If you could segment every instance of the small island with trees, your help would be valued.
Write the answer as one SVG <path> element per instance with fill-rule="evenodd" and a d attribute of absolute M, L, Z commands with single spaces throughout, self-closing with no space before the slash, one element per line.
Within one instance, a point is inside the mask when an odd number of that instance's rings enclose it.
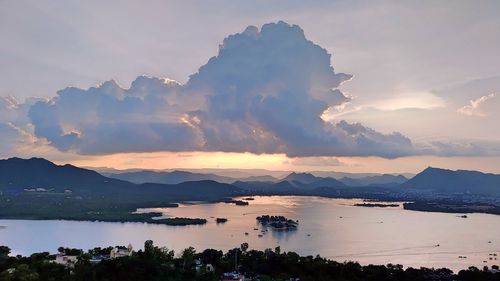
<path fill-rule="evenodd" d="M 219 224 L 225 223 L 229 220 L 226 218 L 216 218 L 216 223 Z"/>
<path fill-rule="evenodd" d="M 239 206 L 248 206 L 249 204 L 249 202 L 241 200 L 230 198 L 224 198 L 220 200 L 217 201 L 220 202 L 229 204 L 233 204 Z"/>
<path fill-rule="evenodd" d="M 354 206 L 361 207 L 376 207 L 380 208 L 399 207 L 401 206 L 398 204 L 393 204 L 375 203 L 356 203 L 358 204 L 354 204 Z"/>
<path fill-rule="evenodd" d="M 284 231 L 296 230 L 298 226 L 298 221 L 295 221 L 287 218 L 283 216 L 277 216 L 263 215 L 256 218 L 256 220 L 262 225 L 267 227 L 271 227 L 273 230 Z"/>
<path fill-rule="evenodd" d="M 176 218 L 171 218 L 153 219 L 154 223 L 163 224 L 173 226 L 177 226 L 196 225 L 202 225 L 207 223 L 207 219 L 197 218 L 192 218 L 174 217 Z"/>

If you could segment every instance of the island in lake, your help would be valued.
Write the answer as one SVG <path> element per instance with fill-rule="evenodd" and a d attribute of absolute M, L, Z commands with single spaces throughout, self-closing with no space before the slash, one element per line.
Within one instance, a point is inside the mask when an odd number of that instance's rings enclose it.
<path fill-rule="evenodd" d="M 202 225 L 207 223 L 207 219 L 197 218 L 188 218 L 176 217 L 174 218 L 154 219 L 155 223 L 175 226 L 196 225 Z"/>
<path fill-rule="evenodd" d="M 226 218 L 216 218 L 216 223 L 218 224 L 225 223 L 229 220 Z"/>
<path fill-rule="evenodd" d="M 283 216 L 276 216 L 264 215 L 256 218 L 256 219 L 261 225 L 270 227 L 274 230 L 285 231 L 296 230 L 298 226 L 298 221 L 295 221 L 287 218 Z"/>
<path fill-rule="evenodd" d="M 382 208 L 393 207 L 400 207 L 400 205 L 398 204 L 392 204 L 374 203 L 356 203 L 358 204 L 354 204 L 354 206 L 361 207 L 378 207 Z"/>
<path fill-rule="evenodd" d="M 238 206 L 245 206 L 249 205 L 249 202 L 241 200 L 239 200 L 231 198 L 222 198 L 224 199 L 213 201 L 215 202 L 219 202 L 231 204 L 234 204 Z"/>

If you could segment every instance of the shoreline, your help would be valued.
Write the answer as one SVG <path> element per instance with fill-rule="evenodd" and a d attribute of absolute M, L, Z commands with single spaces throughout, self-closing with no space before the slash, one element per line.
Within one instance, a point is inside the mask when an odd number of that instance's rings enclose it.
<path fill-rule="evenodd" d="M 176 208 L 184 204 L 215 204 L 219 203 L 232 204 L 243 207 L 251 204 L 251 200 L 244 200 L 253 197 L 263 196 L 280 197 L 294 196 L 305 197 L 315 197 L 325 199 L 335 199 L 362 200 L 362 202 L 353 204 L 352 207 L 371 208 L 378 208 L 399 207 L 408 211 L 457 214 L 477 214 L 500 215 L 500 207 L 497 206 L 466 203 L 453 201 L 406 201 L 386 198 L 360 197 L 350 197 L 328 196 L 305 194 L 298 195 L 290 194 L 246 194 L 229 198 L 227 197 L 216 200 L 208 200 L 192 202 L 188 201 L 171 202 L 163 204 L 153 204 L 153 206 L 138 206 L 134 209 L 126 208 L 110 211 L 107 209 L 100 211 L 90 211 L 67 216 L 45 214 L 9 215 L 8 212 L 4 215 L 0 215 L 0 220 L 55 220 L 91 222 L 140 223 L 176 226 L 201 225 L 206 224 L 208 221 L 202 218 L 169 218 L 155 219 L 155 217 L 160 217 L 164 214 L 155 211 L 141 212 L 136 211 L 140 209 Z M 489 208 L 473 208 L 476 206 L 486 206 Z M 240 204 L 240 202 L 245 202 L 245 204 Z"/>
<path fill-rule="evenodd" d="M 50 218 L 46 217 L 35 217 L 29 216 L 17 217 L 13 216 L 9 217 L 0 217 L 0 220 L 14 220 L 37 221 L 60 221 L 83 222 L 91 222 L 114 223 L 131 223 L 150 224 L 155 225 L 178 226 L 203 225 L 209 222 L 205 219 L 199 218 L 194 218 L 178 217 L 170 218 L 154 219 L 154 217 L 161 216 L 163 213 L 142 213 L 144 214 L 153 215 L 144 219 L 130 220 L 117 219 L 83 218 L 59 217 Z M 0 229 L 7 228 L 5 227 L 0 227 Z"/>
<path fill-rule="evenodd" d="M 56 249 L 60 245 L 81 247 L 85 248 L 118 243 L 127 244 L 131 242 L 134 247 L 140 247 L 140 242 L 152 237 L 163 245 L 178 251 L 192 244 L 197 249 L 211 248 L 227 250 L 236 243 L 249 242 L 253 248 L 264 250 L 263 246 L 272 248 L 280 244 L 283 249 L 294 251 L 302 255 L 319 253 L 323 256 L 337 260 L 354 260 L 364 264 L 384 264 L 388 262 L 396 262 L 415 267 L 445 266 L 454 270 L 465 268 L 463 264 L 474 265 L 482 268 L 482 257 L 462 247 L 451 247 L 442 236 L 435 239 L 423 239 L 418 244 L 418 250 L 407 250 L 414 255 L 436 252 L 437 256 L 429 261 L 419 264 L 419 257 L 391 257 L 391 255 L 371 258 L 363 253 L 379 250 L 385 252 L 396 252 L 407 247 L 412 247 L 412 240 L 405 239 L 401 241 L 402 249 L 388 240 L 376 247 L 372 247 L 369 242 L 364 246 L 350 250 L 337 245 L 326 249 L 312 245 L 303 249 L 295 245 L 309 245 L 306 243 L 320 239 L 326 243 L 331 243 L 326 238 L 330 234 L 334 236 L 357 229 L 371 229 L 379 232 L 397 225 L 384 226 L 390 217 L 418 217 L 427 219 L 431 222 L 451 222 L 462 234 L 469 224 L 478 225 L 477 222 L 486 219 L 491 224 L 498 226 L 498 218 L 489 216 L 470 216 L 468 221 L 453 215 L 418 215 L 414 212 L 406 212 L 401 209 L 394 210 L 354 208 L 353 203 L 363 201 L 323 198 L 290 197 L 286 198 L 278 197 L 273 198 L 255 197 L 255 204 L 246 210 L 234 205 L 219 204 L 212 206 L 183 206 L 176 210 L 164 209 L 164 217 L 187 216 L 195 217 L 200 214 L 210 221 L 206 226 L 186 227 L 175 227 L 155 226 L 151 224 L 123 222 L 117 223 L 104 222 L 101 224 L 90 222 L 39 221 L 0 221 L 0 225 L 8 225 L 8 230 L 0 231 L 0 235 L 6 238 L 5 244 L 13 247 L 22 254 L 26 254 Z M 266 214 L 281 215 L 304 223 L 297 232 L 290 234 L 282 234 L 269 231 L 262 240 L 256 237 L 259 232 L 251 231 L 255 224 L 255 216 Z M 316 220 L 311 220 L 299 214 L 293 215 L 293 210 L 287 209 L 294 206 L 305 211 L 312 207 L 316 210 L 330 210 L 334 217 L 323 216 L 321 229 L 315 231 Z M 479 239 L 471 240 L 479 249 L 500 253 L 498 249 L 499 240 L 483 231 Z M 24 246 L 18 237 L 51 239 L 46 245 Z M 96 237 L 84 238 L 85 243 L 71 238 L 73 229 L 80 233 L 94 233 Z M 216 218 L 223 218 L 225 213 L 232 214 L 227 217 L 231 225 L 222 228 L 215 223 Z M 62 232 L 66 238 L 50 238 L 51 229 L 65 228 Z M 370 236 L 357 235 L 353 241 L 370 241 Z M 441 243 L 441 248 L 421 251 L 419 247 L 430 248 Z M 208 239 L 204 237 L 212 237 L 218 233 L 228 238 Z M 116 233 L 117 237 L 107 237 L 101 238 L 101 234 Z M 457 260 L 458 255 L 468 255 L 468 260 Z M 23 236 L 18 236 L 18 228 L 27 230 Z M 244 224 L 239 221 L 241 214 L 249 213 L 246 218 L 241 218 Z M 343 244 L 345 239 L 340 237 L 337 244 Z M 364 216 L 371 217 L 370 221 L 363 221 Z M 451 251 L 457 251 L 457 254 L 445 254 Z M 487 245 L 489 240 L 494 241 L 491 246 Z M 431 262 L 435 259 L 443 261 L 437 263 Z M 358 214 L 358 219 L 351 214 Z M 337 227 L 329 228 L 336 223 Z M 384 220 L 383 226 L 378 224 Z M 248 231 L 251 235 L 243 235 Z M 378 213 L 372 218 L 372 213 Z M 265 228 L 257 227 L 259 231 Z M 143 238 L 138 242 L 137 237 Z M 204 209 L 211 212 L 204 213 Z"/>

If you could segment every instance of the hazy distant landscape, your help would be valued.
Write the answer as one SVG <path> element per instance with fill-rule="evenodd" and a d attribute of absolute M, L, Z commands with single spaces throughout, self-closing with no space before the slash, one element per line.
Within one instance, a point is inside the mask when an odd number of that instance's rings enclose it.
<path fill-rule="evenodd" d="M 104 221 L 141 221 L 154 223 L 147 214 L 136 214 L 132 213 L 136 208 L 165 207 L 188 201 L 229 201 L 232 197 L 248 195 L 289 195 L 318 196 L 336 198 L 364 198 L 373 200 L 406 201 L 404 207 L 412 210 L 463 213 L 483 213 L 500 214 L 500 175 L 488 174 L 470 171 L 454 171 L 435 168 L 428 168 L 410 179 L 400 175 L 384 175 L 349 178 L 318 177 L 308 173 L 291 173 L 280 179 L 265 175 L 257 177 L 233 179 L 213 174 L 208 174 L 185 172 L 156 172 L 146 171 L 117 174 L 110 174 L 106 177 L 94 171 L 69 165 L 60 166 L 44 159 L 33 158 L 29 159 L 12 158 L 0 161 L 0 187 L 2 191 L 0 214 L 0 218 L 97 220 Z"/>

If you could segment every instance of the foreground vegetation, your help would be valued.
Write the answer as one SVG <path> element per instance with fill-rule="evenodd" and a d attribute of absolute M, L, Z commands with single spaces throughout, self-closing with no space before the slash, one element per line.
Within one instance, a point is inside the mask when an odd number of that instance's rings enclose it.
<path fill-rule="evenodd" d="M 49 193 L 20 193 L 15 195 L 2 193 L 0 189 L 0 219 L 20 219 L 43 220 L 63 220 L 86 221 L 119 222 L 139 222 L 155 224 L 176 225 L 181 225 L 204 224 L 206 220 L 198 218 L 177 218 L 155 219 L 153 218 L 162 216 L 162 213 L 155 212 L 137 213 L 136 210 L 140 208 L 154 208 L 158 207 L 167 208 L 173 208 L 178 207 L 178 203 L 173 203 L 169 199 L 165 200 L 157 199 L 158 201 L 148 200 L 138 197 L 135 203 L 132 199 L 124 201 L 125 196 L 117 195 L 113 198 L 99 197 L 88 197 L 60 196 Z"/>
<path fill-rule="evenodd" d="M 373 281 L 452 280 L 464 281 L 481 280 L 487 281 L 500 280 L 500 273 L 494 273 L 486 268 L 480 270 L 474 267 L 460 271 L 457 275 L 447 269 L 409 268 L 405 269 L 400 265 L 371 265 L 363 266 L 354 262 L 347 262 L 341 263 L 325 259 L 318 256 L 310 256 L 302 257 L 292 252 L 281 252 L 279 247 L 273 250 L 269 249 L 264 251 L 248 250 L 248 244 L 244 243 L 240 247 L 225 252 L 209 249 L 197 254 L 193 248 L 186 249 L 177 255 L 168 249 L 154 246 L 151 241 L 147 241 L 143 250 L 138 251 L 127 257 L 104 260 L 96 264 L 90 262 L 92 256 L 104 254 L 112 248 L 103 249 L 97 248 L 84 253 L 80 251 L 72 251 L 79 254 L 78 260 L 73 267 L 67 267 L 52 262 L 55 257 L 47 253 L 41 253 L 33 254 L 29 257 L 8 257 L 10 250 L 6 247 L 0 247 L 0 280 L 10 281 L 17 280 L 29 281 L 50 280 L 71 281 L 75 280 L 88 281 L 100 280 L 104 281 L 151 280 L 219 280 L 222 273 L 234 270 L 235 266 L 235 254 L 238 261 L 238 270 L 246 275 L 247 280 L 288 280 L 292 278 L 299 278 L 304 281 L 313 280 Z M 208 264 L 213 265 L 214 271 L 210 270 Z"/>

